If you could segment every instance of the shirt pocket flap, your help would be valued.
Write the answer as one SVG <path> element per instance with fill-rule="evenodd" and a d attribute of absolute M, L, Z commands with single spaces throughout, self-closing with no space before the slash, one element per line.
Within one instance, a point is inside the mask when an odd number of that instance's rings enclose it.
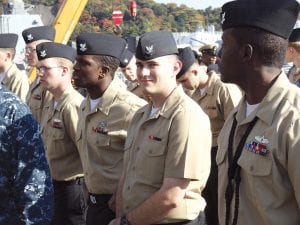
<path fill-rule="evenodd" d="M 143 152 L 147 155 L 151 157 L 155 157 L 162 156 L 165 152 L 166 147 L 166 143 L 164 142 L 157 141 L 153 140 L 151 140 L 151 143 L 146 147 L 148 148 L 143 149 Z"/>
<path fill-rule="evenodd" d="M 270 175 L 272 167 L 272 161 L 270 157 L 268 156 L 263 156 L 250 152 L 244 151 L 240 158 L 239 157 L 238 164 L 249 174 L 255 176 L 266 176 Z"/>

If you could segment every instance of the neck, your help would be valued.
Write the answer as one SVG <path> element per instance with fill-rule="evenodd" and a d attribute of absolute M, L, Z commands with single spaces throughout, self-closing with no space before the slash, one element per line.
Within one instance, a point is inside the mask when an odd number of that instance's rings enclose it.
<path fill-rule="evenodd" d="M 293 60 L 293 64 L 298 68 L 300 68 L 300 53 L 298 57 L 297 57 Z"/>
<path fill-rule="evenodd" d="M 254 72 L 249 80 L 245 80 L 244 85 L 242 88 L 244 90 L 246 99 L 247 102 L 252 105 L 260 103 L 266 95 L 269 90 L 274 83 L 281 72 L 280 69 L 268 68 L 263 68 L 260 72 L 256 73 Z"/>
<path fill-rule="evenodd" d="M 53 94 L 55 100 L 58 101 L 64 93 L 65 91 L 71 84 L 61 84 L 60 86 L 52 90 L 49 91 Z"/>
<path fill-rule="evenodd" d="M 158 108 L 162 107 L 165 102 L 169 96 L 175 88 L 174 86 L 174 88 L 169 90 L 168 92 L 156 94 L 151 94 L 151 102 L 152 100 L 153 107 Z"/>
<path fill-rule="evenodd" d="M 111 82 L 111 81 L 109 82 L 100 82 L 98 85 L 94 86 L 88 88 L 87 90 L 89 94 L 91 99 L 96 99 L 101 97 L 107 89 L 109 86 Z"/>

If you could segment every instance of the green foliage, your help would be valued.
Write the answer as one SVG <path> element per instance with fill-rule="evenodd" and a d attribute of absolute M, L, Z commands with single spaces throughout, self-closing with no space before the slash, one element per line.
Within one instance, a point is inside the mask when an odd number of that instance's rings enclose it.
<path fill-rule="evenodd" d="M 219 19 L 220 9 L 213 9 L 210 7 L 204 10 L 196 10 L 185 5 L 184 4 L 179 6 L 176 3 L 160 4 L 152 0 L 136 0 L 137 6 L 137 16 L 133 19 L 130 14 L 130 0 L 89 0 L 71 38 L 74 39 L 80 32 L 114 32 L 116 28 L 112 20 L 112 14 L 113 10 L 120 10 L 124 13 L 123 22 L 121 26 L 122 32 L 122 36 L 138 36 L 148 31 L 159 30 L 168 30 L 174 32 L 195 32 L 200 27 L 204 28 L 208 25 L 213 24 L 218 30 L 220 27 L 220 17 Z M 58 0 L 23 0 L 27 4 L 35 4 L 52 5 Z"/>

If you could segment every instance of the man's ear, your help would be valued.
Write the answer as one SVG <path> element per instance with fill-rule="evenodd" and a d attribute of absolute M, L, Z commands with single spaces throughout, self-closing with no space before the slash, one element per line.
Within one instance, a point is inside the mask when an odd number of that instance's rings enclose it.
<path fill-rule="evenodd" d="M 102 66 L 99 71 L 99 79 L 102 79 L 103 78 L 110 73 L 110 68 L 106 66 Z"/>
<path fill-rule="evenodd" d="M 182 67 L 182 63 L 179 59 L 175 61 L 174 66 L 174 74 L 177 75 L 180 71 Z"/>
<path fill-rule="evenodd" d="M 244 61 L 248 61 L 252 59 L 253 55 L 253 51 L 254 51 L 253 47 L 249 44 L 244 44 L 246 45 L 243 45 L 240 51 L 241 56 L 243 60 Z"/>

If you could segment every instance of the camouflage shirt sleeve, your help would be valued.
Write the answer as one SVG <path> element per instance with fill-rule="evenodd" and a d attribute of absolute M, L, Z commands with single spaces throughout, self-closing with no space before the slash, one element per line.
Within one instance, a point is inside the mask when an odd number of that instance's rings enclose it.
<path fill-rule="evenodd" d="M 52 214 L 53 192 L 49 169 L 47 163 L 44 152 L 43 144 L 40 136 L 38 123 L 34 120 L 27 106 L 12 94 L 2 87 L 0 87 L 0 200 L 0 224 L 36 225 L 41 224 L 45 225 L 50 224 Z"/>

